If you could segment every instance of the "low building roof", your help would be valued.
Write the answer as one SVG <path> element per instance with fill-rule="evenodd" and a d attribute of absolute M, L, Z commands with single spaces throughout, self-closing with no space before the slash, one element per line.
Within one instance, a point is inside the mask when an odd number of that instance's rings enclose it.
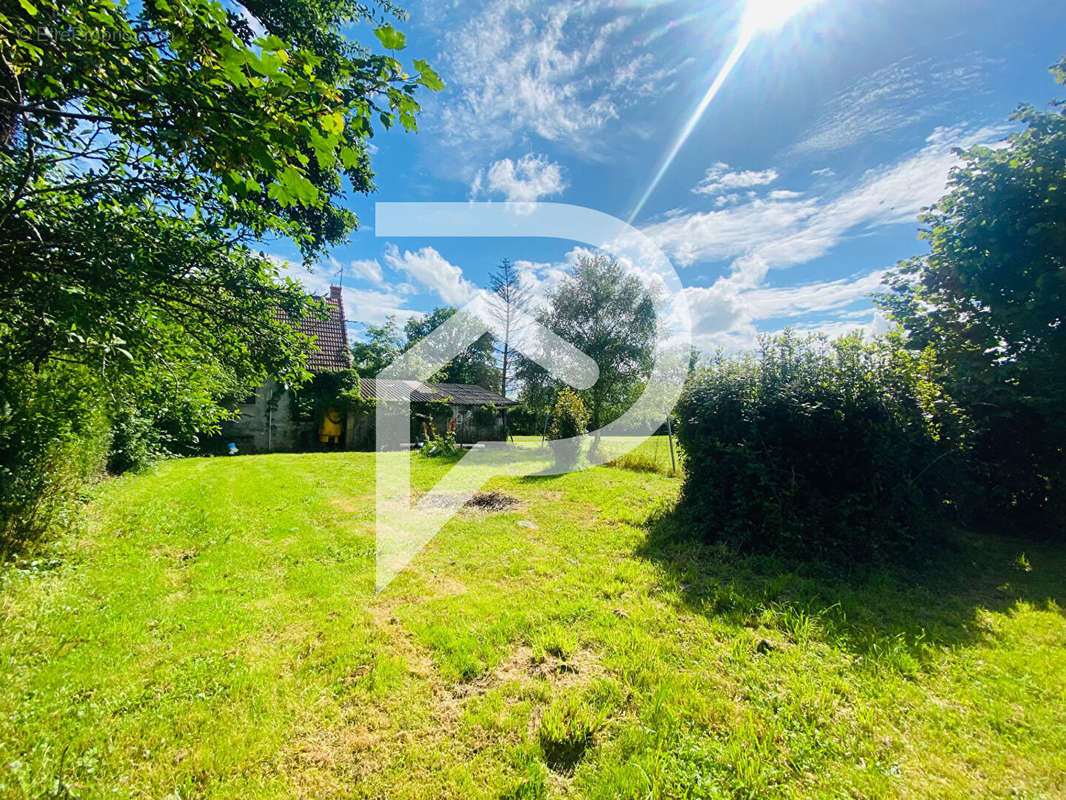
<path fill-rule="evenodd" d="M 360 389 L 364 398 L 371 398 L 389 401 L 403 400 L 409 397 L 412 402 L 446 402 L 458 406 L 481 406 L 512 407 L 519 403 L 481 386 L 451 383 L 433 383 L 411 380 L 403 380 L 360 378 Z"/>

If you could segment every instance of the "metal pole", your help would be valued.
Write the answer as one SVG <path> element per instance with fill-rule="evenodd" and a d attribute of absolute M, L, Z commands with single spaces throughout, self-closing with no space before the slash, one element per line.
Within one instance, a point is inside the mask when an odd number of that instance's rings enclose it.
<path fill-rule="evenodd" d="M 672 415 L 668 414 L 667 421 L 668 438 L 670 449 L 672 472 L 676 472 L 676 467 L 675 454 L 673 442 L 672 423 Z"/>

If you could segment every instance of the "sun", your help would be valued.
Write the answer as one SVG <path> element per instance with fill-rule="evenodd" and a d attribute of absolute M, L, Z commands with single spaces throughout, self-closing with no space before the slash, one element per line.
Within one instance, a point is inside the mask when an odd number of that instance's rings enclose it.
<path fill-rule="evenodd" d="M 750 35 L 759 31 L 776 29 L 782 25 L 805 7 L 812 4 L 813 0 L 748 0 L 742 23 L 744 30 Z"/>

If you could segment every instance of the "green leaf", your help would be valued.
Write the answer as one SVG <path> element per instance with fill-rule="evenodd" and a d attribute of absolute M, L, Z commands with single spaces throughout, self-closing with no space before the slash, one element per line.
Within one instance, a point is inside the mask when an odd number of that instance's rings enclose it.
<path fill-rule="evenodd" d="M 342 163 L 345 168 L 350 169 L 357 167 L 360 162 L 359 155 L 353 148 L 345 146 L 340 149 L 339 156 Z"/>
<path fill-rule="evenodd" d="M 274 200 L 284 208 L 292 205 L 293 201 L 292 197 L 279 180 L 269 185 L 267 192 L 268 197 Z"/>
<path fill-rule="evenodd" d="M 278 75 L 282 63 L 282 59 L 269 53 L 264 52 L 260 59 L 249 58 L 248 63 L 251 68 L 264 77 L 273 77 Z"/>
<path fill-rule="evenodd" d="M 339 136 L 335 134 L 325 137 L 321 135 L 313 128 L 310 129 L 310 140 L 318 162 L 320 167 L 324 170 L 328 170 L 334 159 L 334 152 L 339 141 Z"/>
<path fill-rule="evenodd" d="M 18 0 L 23 9 L 31 16 L 36 16 L 38 12 L 37 8 L 28 0 Z"/>
<path fill-rule="evenodd" d="M 429 65 L 425 60 L 420 59 L 416 59 L 413 64 L 420 74 L 420 83 L 428 89 L 432 91 L 442 91 L 446 86 L 439 76 Z"/>
<path fill-rule="evenodd" d="M 324 133 L 328 135 L 338 135 L 344 130 L 344 117 L 339 111 L 334 113 L 321 116 L 319 120 L 320 125 Z"/>
<path fill-rule="evenodd" d="M 267 36 L 260 39 L 258 43 L 263 51 L 275 52 L 286 48 L 286 43 L 279 37 L 273 34 Z"/>
<path fill-rule="evenodd" d="M 390 23 L 376 29 L 374 32 L 384 48 L 391 50 L 402 50 L 405 46 L 405 37 L 403 33 L 393 28 Z"/>
<path fill-rule="evenodd" d="M 313 205 L 318 199 L 318 189 L 302 174 L 295 167 L 287 166 L 283 171 L 279 179 L 290 197 L 294 197 L 304 205 Z"/>

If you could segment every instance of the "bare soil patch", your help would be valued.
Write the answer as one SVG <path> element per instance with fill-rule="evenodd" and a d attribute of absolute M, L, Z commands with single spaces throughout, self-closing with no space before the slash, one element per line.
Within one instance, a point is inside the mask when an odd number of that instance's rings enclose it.
<path fill-rule="evenodd" d="M 478 492 L 466 503 L 464 507 L 486 511 L 490 511 L 494 512 L 508 509 L 518 505 L 520 501 L 516 498 L 499 490 L 494 490 L 486 492 Z"/>

